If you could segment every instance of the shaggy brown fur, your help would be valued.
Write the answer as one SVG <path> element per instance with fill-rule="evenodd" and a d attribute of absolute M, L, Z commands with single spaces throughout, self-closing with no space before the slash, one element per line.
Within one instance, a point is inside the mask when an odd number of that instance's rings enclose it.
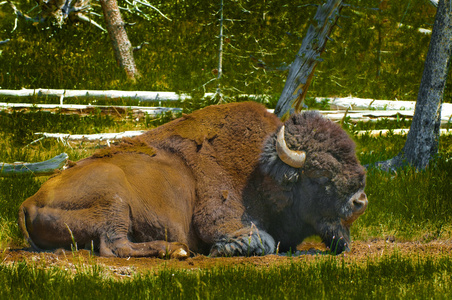
<path fill-rule="evenodd" d="M 139 139 L 148 143 L 154 147 L 175 153 L 182 158 L 191 169 L 195 178 L 198 204 L 194 212 L 194 221 L 201 239 L 210 245 L 220 236 L 224 235 L 226 231 L 237 230 L 243 227 L 241 219 L 245 209 L 242 204 L 241 197 L 241 192 L 244 188 L 251 173 L 256 169 L 263 142 L 270 132 L 275 131 L 280 125 L 279 119 L 274 115 L 269 113 L 261 106 L 252 102 L 241 104 L 233 104 L 221 106 L 212 106 L 151 131 L 139 137 Z M 218 230 L 223 227 L 228 229 Z"/>
<path fill-rule="evenodd" d="M 278 157 L 275 148 L 275 136 L 282 124 L 273 114 L 268 113 L 264 107 L 255 103 L 242 103 L 208 107 L 159 127 L 110 149 L 100 151 L 46 182 L 36 194 L 25 201 L 19 212 L 19 224 L 30 243 L 37 249 L 52 249 L 58 247 L 70 247 L 72 234 L 78 243 L 89 245 L 92 240 L 102 255 L 133 256 L 162 256 L 164 251 L 175 257 L 183 257 L 188 251 L 187 244 L 193 251 L 218 255 L 245 255 L 275 252 L 276 243 L 280 242 L 280 250 L 293 248 L 306 237 L 313 234 L 319 234 L 328 246 L 335 248 L 340 252 L 348 248 L 350 223 L 365 210 L 364 173 L 355 156 L 353 142 L 339 126 L 315 113 L 307 113 L 294 116 L 286 122 L 286 139 L 290 148 L 307 151 L 307 158 L 304 168 L 298 169 L 285 165 Z"/>

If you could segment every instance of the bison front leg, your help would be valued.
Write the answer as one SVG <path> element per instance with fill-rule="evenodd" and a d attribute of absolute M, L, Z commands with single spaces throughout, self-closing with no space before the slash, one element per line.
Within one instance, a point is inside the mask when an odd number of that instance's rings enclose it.
<path fill-rule="evenodd" d="M 189 257 L 189 251 L 188 246 L 183 243 L 162 241 L 161 240 L 148 242 L 134 243 L 124 237 L 113 241 L 104 235 L 100 241 L 100 247 L 99 251 L 101 256 L 135 257 L 148 257 L 171 258 L 184 259 Z"/>
<path fill-rule="evenodd" d="M 253 227 L 244 228 L 237 231 L 232 234 L 224 236 L 216 241 L 211 250 L 211 256 L 240 256 L 263 255 L 270 254 L 275 252 L 275 242 L 272 236 L 266 232 L 258 229 L 253 226 Z"/>

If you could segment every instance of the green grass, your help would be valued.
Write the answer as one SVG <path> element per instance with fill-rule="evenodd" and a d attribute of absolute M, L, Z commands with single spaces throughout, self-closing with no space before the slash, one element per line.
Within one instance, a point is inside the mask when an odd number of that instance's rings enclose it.
<path fill-rule="evenodd" d="M 369 205 L 366 213 L 357 220 L 352 228 L 352 233 L 355 238 L 362 239 L 391 236 L 404 240 L 411 240 L 428 241 L 434 239 L 446 239 L 452 237 L 452 197 L 450 193 L 452 187 L 452 135 L 440 137 L 440 152 L 427 169 L 422 171 L 418 171 L 409 167 L 401 169 L 394 173 L 384 172 L 375 168 L 368 168 L 366 190 L 369 200 Z M 401 150 L 405 143 L 406 136 L 390 134 L 384 137 L 373 137 L 366 135 L 354 138 L 357 144 L 357 154 L 362 164 L 370 164 L 392 158 Z M 398 128 L 404 128 L 400 122 L 383 120 L 372 124 L 364 125 L 356 130 L 367 130 L 366 126 L 371 126 L 375 129 L 387 128 L 391 129 Z"/>
<path fill-rule="evenodd" d="M 433 239 L 450 238 L 452 231 L 452 198 L 450 192 L 452 188 L 452 161 L 442 158 L 438 158 L 435 165 L 424 171 L 419 171 L 409 168 L 399 170 L 395 173 L 389 173 L 376 169 L 368 170 L 366 191 L 370 204 L 365 214 L 356 221 L 352 230 L 357 238 L 382 237 L 390 235 L 402 239 L 426 241 Z"/>
<path fill-rule="evenodd" d="M 351 262 L 339 257 L 317 257 L 312 260 L 294 259 L 282 266 L 258 267 L 250 265 L 188 270 L 174 270 L 165 268 L 151 273 L 136 273 L 129 279 L 116 279 L 108 274 L 106 269 L 97 265 L 89 267 L 76 267 L 68 271 L 55 267 L 47 267 L 39 263 L 28 265 L 24 263 L 16 263 L 12 265 L 0 265 L 0 298 L 5 299 L 144 299 L 305 299 L 309 298 L 320 299 L 383 299 L 405 298 L 420 299 L 446 299 L 452 297 L 452 257 L 446 255 L 421 257 L 402 255 L 396 252 L 390 255 L 385 255 L 365 261 Z"/>
<path fill-rule="evenodd" d="M 131 279 L 117 280 L 106 268 L 98 265 L 86 266 L 75 266 L 75 271 L 47 266 L 43 263 L 28 264 L 17 262 L 11 265 L 0 263 L 0 299 L 15 298 L 25 299 L 52 298 L 117 299 L 127 297 L 157 299 L 155 298 L 250 299 L 335 298 L 354 299 L 409 298 L 452 298 L 452 256 L 445 254 L 439 257 L 427 256 L 419 257 L 396 253 L 369 258 L 365 261 L 350 261 L 341 256 L 319 256 L 312 260 L 294 259 L 288 264 L 267 267 L 241 266 L 219 267 L 201 270 L 176 270 L 164 269 L 133 275 Z M 441 137 L 439 155 L 426 171 L 418 171 L 408 168 L 389 173 L 374 169 L 368 169 L 366 192 L 369 199 L 368 211 L 353 224 L 352 237 L 355 241 L 392 236 L 399 240 L 426 242 L 437 239 L 442 240 L 450 239 L 452 235 L 452 180 L 452 136 Z M 28 113 L 0 114 L 0 161 L 38 161 L 50 158 L 65 151 L 73 161 L 91 155 L 99 145 L 93 144 L 68 146 L 54 140 L 45 140 L 29 145 L 35 131 L 90 133 L 152 127 L 170 120 L 171 116 L 161 116 L 156 119 L 144 118 L 138 122 L 126 119 L 120 121 L 99 115 L 81 117 L 70 115 L 56 115 L 37 111 Z M 20 205 L 25 199 L 35 193 L 47 178 L 14 177 L 0 179 L 0 262 L 2 258 L 2 250 L 8 247 L 26 246 L 17 225 L 17 212 Z M 365 135 L 355 138 L 358 156 L 363 163 L 371 163 L 392 157 L 403 147 L 406 137 L 402 136 L 372 137 Z M 384 120 L 372 124 L 344 125 L 351 132 L 373 128 L 397 128 L 401 122 Z M 187 102 L 186 111 L 198 109 L 203 104 Z"/>
<path fill-rule="evenodd" d="M 17 224 L 17 209 L 25 199 L 35 193 L 47 178 L 13 177 L 0 179 L 0 299 L 117 299 L 121 298 L 146 299 L 271 299 L 340 298 L 347 299 L 418 298 L 452 299 L 452 258 L 448 253 L 438 257 L 394 254 L 370 258 L 366 261 L 349 261 L 343 257 L 321 256 L 308 260 L 293 258 L 292 262 L 285 265 L 265 267 L 244 266 L 218 267 L 202 270 L 181 270 L 161 269 L 151 273 L 135 274 L 131 279 L 117 280 L 105 267 L 76 265 L 74 270 L 47 266 L 43 263 L 27 264 L 19 261 L 11 265 L 3 263 L 3 248 L 26 246 Z M 70 24 L 62 29 L 43 24 L 33 25 L 19 19 L 17 30 L 12 31 L 15 16 L 6 4 L 0 7 L 1 40 L 12 39 L 0 48 L 0 89 L 38 88 L 85 89 L 161 90 L 190 93 L 194 99 L 169 103 L 148 103 L 125 99 L 65 99 L 65 103 L 112 105 L 168 105 L 183 108 L 185 113 L 216 103 L 218 99 L 201 99 L 204 92 L 214 92 L 218 83 L 211 72 L 218 64 L 218 3 L 198 1 L 188 6 L 180 1 L 155 4 L 174 21 L 169 23 L 158 16 L 147 22 L 123 12 L 126 22 L 138 24 L 126 29 L 133 46 L 147 40 L 150 45 L 133 54 L 143 78 L 134 83 L 126 80 L 124 73 L 116 63 L 108 36 L 85 23 Z M 414 30 L 433 23 L 434 9 L 426 1 L 412 4 L 419 9 L 408 9 L 403 1 L 379 12 L 347 8 L 340 13 L 350 17 L 339 19 L 340 28 L 336 28 L 319 65 L 308 96 L 355 96 L 382 99 L 415 99 L 429 41 L 429 35 L 420 35 Z M 292 62 L 315 9 L 308 2 L 235 2 L 227 3 L 225 10 L 227 20 L 224 34 L 232 41 L 224 47 L 224 73 L 220 81 L 225 102 L 245 100 L 234 95 L 246 93 L 272 96 L 263 102 L 269 107 L 275 106 L 288 74 L 257 67 L 250 57 L 261 59 L 271 68 Z M 421 242 L 450 239 L 452 235 L 452 136 L 441 137 L 439 155 L 427 170 L 419 172 L 408 168 L 392 174 L 373 169 L 368 171 L 366 192 L 369 198 L 369 209 L 351 227 L 354 241 L 392 236 L 399 240 L 413 240 Z M 101 145 L 93 143 L 67 145 L 49 138 L 30 145 L 36 139 L 35 132 L 92 133 L 145 129 L 160 125 L 172 119 L 170 114 L 134 121 L 130 118 L 118 120 L 97 113 L 87 116 L 53 114 L 36 110 L 29 112 L 0 113 L 0 162 L 41 161 L 66 151 L 74 162 L 90 155 Z M 365 165 L 391 158 L 403 147 L 407 137 L 389 134 L 385 137 L 355 137 L 359 159 Z M 408 128 L 411 122 L 404 119 L 352 124 L 346 118 L 344 126 L 351 134 L 359 130 Z M 59 103 L 56 97 L 0 97 L 0 102 Z M 28 1 L 14 1 L 22 11 L 29 11 L 35 4 Z M 304 100 L 310 108 L 325 109 L 327 103 L 315 104 L 312 97 Z M 445 102 L 451 102 L 452 84 L 447 84 Z M 400 16 L 415 29 L 399 28 Z M 381 1 L 370 1 L 367 7 L 377 7 Z M 369 50 L 381 47 L 383 53 Z M 382 40 L 375 28 L 382 30 Z M 362 7 L 359 0 L 350 2 Z"/>
<path fill-rule="evenodd" d="M 368 169 L 366 191 L 370 203 L 367 212 L 357 220 L 352 228 L 353 238 L 364 239 L 375 237 L 384 237 L 390 235 L 400 239 L 417 240 L 426 240 L 451 237 L 452 228 L 452 198 L 450 194 L 452 187 L 452 136 L 441 137 L 440 154 L 426 171 L 418 171 L 408 168 L 392 173 L 383 172 L 377 169 Z M 75 115 L 52 114 L 45 112 L 35 111 L 30 113 L 16 112 L 12 114 L 0 113 L 0 161 L 6 162 L 23 161 L 43 161 L 64 152 L 69 154 L 70 159 L 75 161 L 91 155 L 100 145 L 94 143 L 86 145 L 77 143 L 69 146 L 56 140 L 46 139 L 30 145 L 31 141 L 37 138 L 33 133 L 39 131 L 78 133 L 95 133 L 103 131 L 113 131 L 139 129 L 144 129 L 169 121 L 172 117 L 164 114 L 155 119 L 148 117 L 137 122 L 126 119 L 119 121 L 99 114 L 83 117 Z M 0 218 L 1 222 L 0 245 L 4 247 L 9 244 L 22 245 L 22 238 L 16 224 L 18 207 L 25 199 L 35 193 L 47 178 L 15 177 L 0 179 Z M 358 156 L 363 164 L 369 164 L 390 158 L 397 154 L 404 145 L 406 136 L 390 135 L 383 137 L 372 137 L 365 135 L 355 138 Z M 354 125 L 344 124 L 350 131 L 365 130 L 370 126 L 374 128 L 397 128 L 407 122 L 382 120 L 371 124 L 367 123 Z M 203 105 L 187 102 L 185 111 L 191 111 Z"/>
<path fill-rule="evenodd" d="M 115 120 L 109 116 L 103 116 L 99 113 L 91 116 L 81 117 L 76 114 L 69 115 L 57 114 L 44 111 L 35 110 L 30 112 L 25 113 L 21 111 L 13 111 L 11 114 L 4 111 L 0 111 L 0 132 L 4 132 L 10 135 L 13 146 L 24 146 L 38 138 L 34 133 L 39 132 L 53 132 L 57 127 L 60 132 L 75 134 L 80 133 L 99 133 L 108 128 L 117 128 Z"/>

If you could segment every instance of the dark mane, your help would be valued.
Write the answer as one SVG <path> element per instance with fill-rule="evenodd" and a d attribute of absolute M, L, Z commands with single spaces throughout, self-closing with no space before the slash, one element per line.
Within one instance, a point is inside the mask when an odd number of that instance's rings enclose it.
<path fill-rule="evenodd" d="M 355 154 L 355 145 L 353 141 L 343 129 L 339 125 L 324 117 L 318 111 L 306 111 L 304 113 L 293 115 L 285 122 L 286 141 L 289 148 L 293 150 L 302 150 L 306 152 L 307 157 L 306 162 L 304 167 L 300 169 L 293 168 L 283 163 L 278 157 L 275 147 L 277 132 L 273 133 L 265 142 L 263 151 L 260 158 L 261 169 L 280 183 L 287 182 L 296 182 L 305 170 L 314 169 L 319 169 L 334 172 L 338 172 L 344 164 L 351 165 L 360 165 Z"/>

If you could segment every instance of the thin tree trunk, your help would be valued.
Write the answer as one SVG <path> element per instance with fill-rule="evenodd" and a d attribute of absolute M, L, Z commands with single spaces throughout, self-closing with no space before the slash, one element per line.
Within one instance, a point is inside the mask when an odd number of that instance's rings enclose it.
<path fill-rule="evenodd" d="M 223 4 L 223 0 L 221 0 L 220 7 L 220 32 L 219 37 L 220 41 L 219 50 L 218 73 L 217 78 L 217 88 L 216 93 L 219 97 L 221 103 L 222 99 L 221 90 L 221 85 L 220 80 L 222 76 L 223 69 L 222 65 L 223 55 L 223 39 L 224 41 L 223 32 L 223 21 L 224 23 L 223 15 L 223 11 L 224 7 Z"/>
<path fill-rule="evenodd" d="M 451 0 L 440 0 L 437 11 L 433 28 L 432 35 L 425 63 L 424 70 L 420 86 L 412 124 L 405 145 L 399 154 L 389 161 L 381 162 L 377 164 L 384 169 L 388 170 L 397 168 L 406 164 L 410 164 L 418 169 L 423 169 L 427 167 L 430 161 L 438 152 L 442 102 L 452 54 L 452 21 Z"/>
<path fill-rule="evenodd" d="M 128 78 L 134 80 L 140 76 L 135 64 L 133 56 L 133 48 L 128 38 L 120 12 L 116 0 L 100 0 L 100 2 L 107 26 L 107 30 L 109 34 L 114 49 L 115 57 L 118 63 L 125 71 Z"/>
<path fill-rule="evenodd" d="M 297 112 L 301 111 L 302 105 L 308 89 L 314 75 L 315 68 L 320 60 L 320 55 L 324 50 L 331 31 L 337 20 L 342 6 L 342 0 L 328 0 L 325 4 L 319 5 L 313 22 L 310 26 L 296 57 L 289 70 L 289 74 L 285 85 L 276 107 L 275 114 L 283 120 L 287 119 L 293 111 Z"/>

